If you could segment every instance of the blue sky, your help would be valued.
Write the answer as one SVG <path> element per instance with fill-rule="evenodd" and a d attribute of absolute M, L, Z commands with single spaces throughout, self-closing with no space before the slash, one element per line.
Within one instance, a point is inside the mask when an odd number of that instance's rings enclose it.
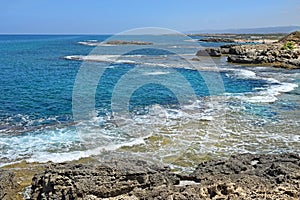
<path fill-rule="evenodd" d="M 141 27 L 157 27 L 168 28 L 183 32 L 190 31 L 208 29 L 246 28 L 261 27 L 300 25 L 300 0 L 294 0 L 204 0 L 206 1 L 198 0 L 8 0 L 0 0 L 0 33 L 75 33 L 73 34 L 86 33 L 98 34 L 105 33 L 116 33 L 130 29 Z"/>

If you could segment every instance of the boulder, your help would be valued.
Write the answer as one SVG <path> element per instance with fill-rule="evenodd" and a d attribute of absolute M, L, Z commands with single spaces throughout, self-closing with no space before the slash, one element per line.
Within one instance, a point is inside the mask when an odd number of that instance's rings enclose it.
<path fill-rule="evenodd" d="M 204 50 L 202 49 L 198 51 L 197 50 L 196 56 L 206 56 L 219 57 L 221 56 L 221 52 L 220 48 L 208 48 Z"/>
<path fill-rule="evenodd" d="M 229 51 L 231 47 L 236 46 L 238 45 L 235 44 L 229 44 L 225 45 L 221 45 L 220 48 L 222 54 L 229 54 Z"/>
<path fill-rule="evenodd" d="M 196 57 L 195 57 L 190 60 L 194 61 L 200 61 L 200 59 Z"/>
<path fill-rule="evenodd" d="M 196 56 L 209 56 L 208 52 L 204 49 L 201 49 L 197 51 Z"/>
<path fill-rule="evenodd" d="M 228 55 L 227 60 L 229 62 L 235 63 L 248 64 L 258 64 L 260 63 L 258 59 L 255 57 L 256 58 L 252 57 L 248 57 L 244 55 Z"/>
<path fill-rule="evenodd" d="M 206 50 L 210 56 L 215 57 L 220 57 L 221 56 L 221 52 L 220 48 L 210 48 L 206 49 Z"/>
<path fill-rule="evenodd" d="M 221 48 L 221 54 L 229 54 L 229 49 L 231 48 Z"/>

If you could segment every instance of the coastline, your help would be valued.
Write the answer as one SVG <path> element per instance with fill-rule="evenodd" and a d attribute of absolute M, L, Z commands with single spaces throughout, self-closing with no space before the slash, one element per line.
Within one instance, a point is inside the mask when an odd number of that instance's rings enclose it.
<path fill-rule="evenodd" d="M 253 199 L 261 198 L 278 199 L 296 199 L 300 197 L 300 191 L 298 190 L 300 183 L 300 156 L 296 154 L 281 154 L 260 155 L 248 154 L 241 154 L 233 155 L 227 159 L 215 159 L 199 163 L 198 167 L 190 174 L 180 174 L 172 172 L 169 167 L 157 164 L 149 163 L 145 160 L 127 159 L 117 159 L 101 162 L 93 158 L 80 159 L 80 160 L 62 163 L 48 163 L 44 164 L 34 163 L 23 163 L 5 168 L 1 168 L 1 177 L 0 193 L 4 199 L 16 199 L 15 195 L 9 198 L 9 194 L 18 194 L 18 199 L 22 199 L 20 192 L 26 190 L 27 194 L 27 199 L 42 199 L 47 197 L 47 199 L 115 199 L 154 199 L 158 198 L 169 199 Z M 3 185 L 8 182 L 12 183 L 12 185 Z M 24 180 L 29 187 L 25 184 L 19 181 Z"/>
<path fill-rule="evenodd" d="M 300 69 L 300 32 L 296 31 L 285 36 L 277 40 L 264 39 L 258 39 L 251 40 L 253 44 L 248 44 L 246 43 L 250 43 L 249 40 L 244 40 L 228 38 L 208 38 L 208 41 L 217 42 L 215 41 L 224 42 L 229 41 L 232 43 L 236 42 L 236 44 L 223 45 L 219 47 L 209 48 L 204 49 L 206 50 L 199 50 L 196 54 L 196 56 L 210 56 L 214 57 L 227 56 L 227 61 L 231 63 L 257 65 L 265 65 L 289 69 Z M 261 42 L 261 40 L 270 40 L 266 42 L 260 43 Z M 247 44 L 242 44 L 238 44 L 239 41 L 245 43 Z"/>
<path fill-rule="evenodd" d="M 208 170 L 209 172 L 218 174 L 216 178 L 221 178 L 220 183 L 213 185 L 209 185 L 219 179 L 213 179 L 205 178 L 205 180 L 210 180 L 210 182 L 205 183 L 205 181 L 202 181 L 203 185 L 199 184 L 198 178 L 202 179 L 201 177 L 195 178 L 196 176 L 189 174 L 176 174 L 166 167 L 158 168 L 147 164 L 143 165 L 143 168 L 148 169 L 142 173 L 150 174 L 146 171 L 149 169 L 151 173 L 156 170 L 158 175 L 158 176 L 162 177 L 167 180 L 169 180 L 168 177 L 164 178 L 165 173 L 166 174 L 171 176 L 175 175 L 175 183 L 173 179 L 170 180 L 171 184 L 170 186 L 168 182 L 158 186 L 163 188 L 161 192 L 160 189 L 156 190 L 157 185 L 151 185 L 152 183 L 147 184 L 146 190 L 143 185 L 142 187 L 134 185 L 134 190 L 141 190 L 143 194 L 137 193 L 123 193 L 116 196 L 114 195 L 106 197 L 113 199 L 128 198 L 136 198 L 132 196 L 135 195 L 138 199 L 138 195 L 153 195 L 160 194 L 158 195 L 165 194 L 162 192 L 170 188 L 170 193 L 164 195 L 173 195 L 175 199 L 179 195 L 178 199 L 184 199 L 186 195 L 192 195 L 187 197 L 187 199 L 195 198 L 197 199 L 198 197 L 193 196 L 194 194 L 191 190 L 197 191 L 195 195 L 202 194 L 201 198 L 226 198 L 222 196 L 230 195 L 229 196 L 234 199 L 237 194 L 237 199 L 246 194 L 247 199 L 247 195 L 259 195 L 257 197 L 262 197 L 260 195 L 276 195 L 280 195 L 284 198 L 294 198 L 294 196 L 299 197 L 298 193 L 294 191 L 293 187 L 299 187 L 297 175 L 296 176 L 296 180 L 292 185 L 289 180 L 284 181 L 284 184 L 291 184 L 292 189 L 287 191 L 285 189 L 286 185 L 283 186 L 284 189 L 280 189 L 281 183 L 277 183 L 275 179 L 274 184 L 269 187 L 271 188 L 266 187 L 264 180 L 259 180 L 261 185 L 261 190 L 256 191 L 255 189 L 252 190 L 259 194 L 248 193 L 238 188 L 234 186 L 240 182 L 238 181 L 243 180 L 243 173 L 233 173 L 237 183 L 235 185 L 227 184 L 228 176 L 227 169 L 219 173 L 219 169 L 216 169 L 219 164 L 217 163 L 222 163 L 226 168 L 227 163 L 235 162 L 235 157 L 228 162 L 223 160 L 221 161 L 214 159 L 208 162 L 210 166 L 206 166 L 206 162 L 199 162 L 199 166 L 205 165 L 203 168 Z M 28 193 L 28 187 L 32 182 L 32 178 L 36 179 L 40 178 L 44 180 L 45 178 L 43 174 L 48 173 L 48 169 L 54 166 L 63 170 L 67 170 L 63 167 L 68 165 L 68 168 L 73 169 L 75 174 L 77 169 L 77 165 L 81 171 L 83 169 L 79 167 L 82 165 L 84 166 L 83 171 L 87 169 L 94 173 L 94 168 L 100 167 L 104 165 L 109 165 L 111 164 L 97 162 L 91 157 L 87 158 L 60 164 L 48 163 L 27 163 L 23 161 L 22 162 L 0 168 L 1 170 L 4 169 L 2 174 L 5 175 L 3 180 L 9 180 L 8 182 L 13 182 L 15 183 L 9 187 L 14 188 L 18 188 L 17 195 L 22 196 L 22 191 L 23 193 L 25 186 Z M 286 172 L 284 167 L 280 166 L 286 162 L 290 162 L 289 160 L 287 161 L 284 158 L 287 154 L 279 154 L 278 154 L 274 156 L 275 161 L 278 158 L 279 171 L 284 171 L 283 174 L 275 175 L 276 179 L 278 178 L 279 182 L 283 179 L 287 173 L 289 177 L 290 172 Z M 129 161 L 115 160 L 116 163 L 122 162 L 126 166 L 132 166 L 129 164 L 135 163 L 135 161 Z M 127 177 L 128 168 L 117 168 L 112 170 L 124 172 Z M 39 188 L 44 191 L 49 189 L 42 188 L 38 183 L 34 183 L 34 187 Z M 134 169 L 133 175 L 129 173 L 129 177 L 133 177 L 139 177 Z M 252 155 L 253 157 L 257 156 L 260 158 L 257 160 L 265 160 L 267 156 L 262 156 L 262 158 L 258 155 Z M 64 188 L 65 190 L 69 183 L 66 183 L 67 185 L 60 185 L 59 188 Z M 90 175 L 87 171 L 87 176 L 93 180 L 94 174 Z M 152 198 L 152 196 L 142 196 L 139 198 Z M 299 158 L 296 158 L 296 162 L 292 161 L 292 163 L 299 163 Z M 273 179 L 266 176 L 266 180 L 270 180 L 274 181 Z M 105 168 L 104 172 L 111 170 L 111 168 Z M 249 180 L 256 180 L 257 173 L 253 179 L 249 178 Z M 133 178 L 133 182 L 136 180 L 138 183 L 140 179 Z M 3 194 L 10 194 L 5 191 L 4 193 L 0 192 L 3 198 Z M 241 159 L 245 159 L 237 153 L 236 157 L 241 157 Z M 247 165 L 252 166 L 257 164 L 247 163 Z M 237 163 L 241 163 L 245 161 L 238 160 Z M 251 156 L 247 155 L 249 156 L 245 156 L 246 160 Z M 147 187 L 154 189 L 152 190 L 147 190 Z M 280 188 L 275 191 L 273 187 Z M 271 171 L 274 169 L 270 166 L 267 166 L 267 168 L 272 168 Z M 57 171 L 51 171 L 51 173 L 57 173 Z M 0 184 L 8 184 L 5 181 Z M 298 173 L 299 169 L 296 169 L 296 174 Z M 211 174 L 206 177 L 213 177 Z M 145 161 L 137 161 L 143 163 L 147 161 Z M 229 168 L 234 168 L 237 166 L 232 166 Z M 250 185 L 245 184 L 245 188 Z M 93 199 L 95 197 L 91 196 L 89 198 Z M 14 180 L 15 176 L 18 180 Z M 57 199 L 57 197 L 53 197 L 53 199 Z M 294 157 L 292 154 L 288 154 Z M 9 171 L 8 175 L 6 171 Z M 133 186 L 127 186 L 131 188 Z M 40 193 L 40 190 L 36 190 Z M 170 196 L 164 196 L 167 198 Z M 256 66 L 260 64 L 255 64 Z M 223 181 L 227 183 L 221 182 Z M 261 191 L 265 191 L 264 193 Z"/>

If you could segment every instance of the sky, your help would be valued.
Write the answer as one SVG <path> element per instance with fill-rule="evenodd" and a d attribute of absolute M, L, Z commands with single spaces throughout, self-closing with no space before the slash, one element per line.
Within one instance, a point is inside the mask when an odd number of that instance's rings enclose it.
<path fill-rule="evenodd" d="M 300 25 L 300 0 L 0 0 L 0 34 L 20 34 L 24 33 L 41 34 L 113 34 L 135 28 L 150 27 L 156 27 L 167 28 L 182 32 L 186 32 L 200 30 L 218 30 L 236 28 L 247 28 Z"/>

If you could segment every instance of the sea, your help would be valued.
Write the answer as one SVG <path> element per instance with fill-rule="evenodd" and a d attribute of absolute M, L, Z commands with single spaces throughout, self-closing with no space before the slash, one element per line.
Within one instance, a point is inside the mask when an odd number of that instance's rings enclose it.
<path fill-rule="evenodd" d="M 189 170 L 200 162 L 213 158 L 219 158 L 241 153 L 269 154 L 290 152 L 300 154 L 300 70 L 290 70 L 265 66 L 245 66 L 227 63 L 226 57 L 211 58 L 195 56 L 197 50 L 212 46 L 216 47 L 224 44 L 199 42 L 200 36 L 186 36 L 174 34 L 154 35 L 124 35 L 120 36 L 108 35 L 0 35 L 0 166 L 22 161 L 33 162 L 63 162 L 92 156 L 100 160 L 119 157 L 142 159 L 152 162 L 165 164 L 176 170 Z M 108 40 L 146 41 L 152 44 L 108 44 Z"/>

